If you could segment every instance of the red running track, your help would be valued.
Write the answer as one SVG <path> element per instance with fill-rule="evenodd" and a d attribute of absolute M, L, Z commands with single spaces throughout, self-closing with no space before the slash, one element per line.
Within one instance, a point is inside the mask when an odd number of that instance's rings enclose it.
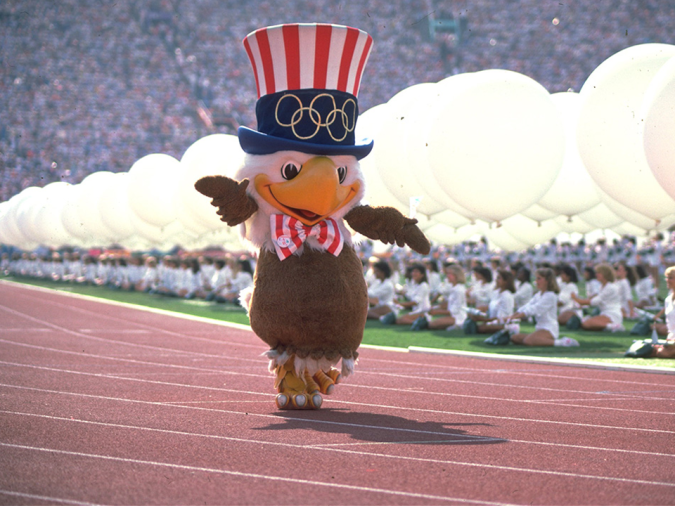
<path fill-rule="evenodd" d="M 356 375 L 340 385 L 319 411 L 277 412 L 267 363 L 260 355 L 266 348 L 248 329 L 162 314 L 0 282 L 0 504 L 604 504 L 675 504 L 675 376 L 363 349 Z"/>

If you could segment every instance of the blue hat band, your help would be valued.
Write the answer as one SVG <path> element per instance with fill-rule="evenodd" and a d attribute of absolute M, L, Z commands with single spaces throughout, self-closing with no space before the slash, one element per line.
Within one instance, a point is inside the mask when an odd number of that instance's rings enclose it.
<path fill-rule="evenodd" d="M 355 128 L 358 115 L 358 105 L 356 97 L 350 94 L 336 90 L 314 89 L 304 89 L 279 92 L 263 96 L 257 101 L 256 110 L 259 132 L 278 138 L 329 146 L 353 146 L 355 142 Z"/>

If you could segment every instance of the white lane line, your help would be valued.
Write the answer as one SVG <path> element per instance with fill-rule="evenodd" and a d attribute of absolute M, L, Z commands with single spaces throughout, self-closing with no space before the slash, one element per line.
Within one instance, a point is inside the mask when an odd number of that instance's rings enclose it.
<path fill-rule="evenodd" d="M 375 456 L 407 461 L 430 463 L 513 472 L 553 476 L 557 478 L 562 477 L 655 486 L 675 487 L 675 483 L 595 475 L 591 475 L 561 471 L 553 471 L 478 463 L 382 454 L 336 448 L 312 447 L 304 447 L 301 449 L 308 449 L 372 457 Z M 354 487 L 349 485 L 316 482 L 248 473 L 168 463 L 148 461 L 127 458 L 85 453 L 22 445 L 0 442 L 0 446 L 76 456 L 97 458 L 125 462 L 173 467 L 189 470 L 202 470 L 206 472 L 216 472 L 245 477 L 297 482 L 320 485 L 344 487 Z M 411 493 L 363 487 L 358 487 L 358 490 L 392 492 L 396 495 L 407 495 Z M 443 496 L 424 496 L 430 498 L 443 499 Z M 456 500 L 453 498 L 446 498 L 443 500 Z M 421 497 L 421 494 L 414 494 L 415 497 Z"/>
<path fill-rule="evenodd" d="M 64 373 L 141 382 L 175 386 L 182 386 L 188 388 L 194 388 L 222 390 L 214 387 L 202 387 L 193 385 L 158 381 L 113 374 L 90 373 L 65 369 L 10 362 L 0 361 L 1 364 L 46 370 Z M 271 378 L 267 375 L 258 375 L 249 373 L 226 371 L 168 364 L 158 364 L 154 362 L 145 362 L 132 359 L 126 359 L 114 357 L 108 357 L 90 354 L 52 349 L 47 349 L 61 353 L 107 359 L 113 361 L 130 362 L 135 364 L 156 366 L 164 365 L 181 369 L 196 370 L 202 375 L 206 372 L 210 373 L 261 378 Z M 462 397 L 475 399 L 501 401 L 502 402 L 548 404 L 560 405 L 561 403 L 550 403 L 546 401 L 535 401 L 448 393 L 445 392 L 414 391 L 410 393 L 422 393 L 433 396 Z M 567 406 L 582 409 L 638 412 L 634 409 L 613 408 L 598 406 L 573 405 Z M 347 384 L 346 386 L 354 388 L 366 388 L 371 390 L 376 389 L 400 392 L 398 389 L 382 387 Z M 642 411 L 647 414 L 672 415 L 673 413 Z M 11 343 L 32 348 L 37 346 L 9 341 Z M 221 389 L 232 392 L 245 392 L 231 389 Z M 8 342 L 1 338 L 0 342 Z M 43 349 L 45 347 L 37 347 Z"/>
<path fill-rule="evenodd" d="M 97 504 L 95 503 L 66 499 L 52 497 L 26 493 L 15 491 L 0 489 L 0 494 L 23 498 L 43 501 L 63 504 L 67 504 L 89 506 L 97 506 Z"/>
<path fill-rule="evenodd" d="M 170 317 L 189 320 L 212 325 L 228 327 L 253 333 L 250 326 L 194 316 L 191 315 L 113 301 L 106 299 L 82 295 L 8 281 L 0 279 L 0 284 L 7 284 L 20 289 L 41 291 L 56 295 L 60 295 L 95 302 L 102 304 L 114 305 L 139 311 L 165 315 Z M 493 370 L 478 368 L 451 366 L 444 364 L 430 364 L 423 362 L 417 362 L 368 358 L 368 362 L 381 362 L 387 364 L 397 364 L 439 369 L 451 371 L 469 371 L 485 373 L 494 373 L 553 378 L 557 378 L 567 381 L 571 380 L 584 381 L 592 380 L 613 383 L 622 383 L 630 385 L 644 385 L 663 386 L 663 383 L 644 382 L 627 380 L 607 379 L 595 377 L 565 375 L 559 374 L 546 374 L 503 368 Z M 185 338 L 217 343 L 231 344 L 243 346 L 255 346 L 236 342 L 227 342 L 183 334 L 125 319 L 117 319 L 157 331 Z M 23 296 L 40 302 L 72 309 L 73 307 L 53 301 L 47 301 L 26 295 Z M 76 308 L 80 311 L 100 317 L 114 318 L 107 314 L 89 311 L 82 308 Z M 611 364 L 606 367 L 612 371 L 627 372 L 635 372 L 630 370 L 621 370 L 620 365 Z M 392 351 L 408 353 L 408 349 L 400 348 L 388 348 Z M 371 348 L 377 350 L 387 349 L 386 347 L 375 346 Z M 559 368 L 559 364 L 541 364 Z M 477 358 L 484 359 L 487 354 L 483 353 Z M 369 345 L 365 345 L 361 348 L 368 349 Z M 523 357 L 524 361 L 530 357 Z"/>
<path fill-rule="evenodd" d="M 0 309 L 44 325 L 67 334 L 89 340 L 112 344 L 156 351 L 178 353 L 178 354 L 199 356 L 213 358 L 220 358 L 227 357 L 227 355 L 217 355 L 183 350 L 179 350 L 168 348 L 122 341 L 95 336 L 73 330 L 54 324 L 47 322 L 23 313 L 4 307 L 0 306 Z M 255 359 L 237 358 L 237 360 L 249 362 L 262 363 L 268 362 L 263 359 Z"/>
<path fill-rule="evenodd" d="M 5 339 L 0 339 L 0 343 L 4 343 L 46 351 L 96 358 L 107 360 L 172 368 L 195 370 L 233 375 L 238 375 L 261 378 L 266 376 L 240 372 L 225 371 L 220 369 L 203 368 L 163 363 L 149 362 L 102 355 L 70 351 L 13 341 Z M 512 400 L 510 399 L 439 392 L 432 395 L 444 395 L 492 400 L 518 402 L 527 402 L 545 404 L 549 401 L 525 400 Z M 538 391 L 537 387 L 510 385 L 502 383 L 491 383 L 472 381 L 438 379 L 444 381 L 473 385 L 526 388 Z M 205 355 L 210 358 L 223 359 L 228 357 L 207 354 L 199 354 L 195 352 L 182 352 L 165 348 L 149 347 L 154 350 L 166 351 L 174 353 L 200 356 Z M 373 374 L 378 376 L 397 377 L 406 377 L 412 379 L 427 379 L 410 375 L 406 376 L 399 376 L 387 373 L 374 373 L 363 369 L 359 372 L 366 374 Z M 580 393 L 588 395 L 608 395 L 608 392 L 586 392 L 574 390 L 546 389 L 567 393 Z M 598 407 L 600 406 L 568 405 L 572 407 L 577 407 L 585 409 L 593 409 L 621 411 L 625 408 Z M 669 401 L 669 399 L 658 397 L 646 397 L 637 392 L 633 394 L 642 401 L 647 400 Z M 400 391 L 402 390 L 383 387 L 378 387 L 373 385 L 366 388 L 392 391 Z M 354 384 L 349 386 L 357 388 L 364 388 L 366 387 Z M 263 363 L 263 360 L 252 360 L 248 360 L 257 363 Z M 429 393 L 422 390 L 413 390 L 420 393 Z M 647 413 L 662 414 L 661 412 L 655 412 L 647 411 Z M 133 346 L 143 346 L 141 345 L 129 344 Z M 625 411 L 635 411 L 630 408 Z M 98 340 L 104 340 L 101 338 L 94 338 Z M 626 396 L 630 394 L 620 394 Z M 119 341 L 111 341 L 117 343 Z"/>
<path fill-rule="evenodd" d="M 22 296 L 26 298 L 37 301 L 42 304 L 46 304 L 59 307 L 82 314 L 87 314 L 100 319 L 105 319 L 127 323 L 148 329 L 156 332 L 179 337 L 188 337 L 195 340 L 217 344 L 228 344 L 236 346 L 251 347 L 259 347 L 261 346 L 237 341 L 225 341 L 218 339 L 212 339 L 196 336 L 191 336 L 164 328 L 158 327 L 127 319 L 113 316 L 107 313 L 97 312 L 54 301 L 49 301 L 27 295 Z M 194 316 L 187 314 L 168 311 L 148 307 L 129 304 L 92 297 L 84 296 L 56 291 L 47 290 L 51 294 L 64 295 L 69 296 L 74 295 L 78 298 L 82 298 L 90 301 L 124 307 L 142 312 L 148 312 L 181 319 L 252 332 L 250 326 Z"/>
<path fill-rule="evenodd" d="M 564 389 L 544 387 L 532 385 L 520 385 L 506 384 L 502 382 L 482 382 L 447 378 L 423 377 L 398 373 L 394 373 L 372 372 L 368 370 L 363 370 L 361 374 L 372 374 L 385 377 L 426 380 L 432 382 L 465 384 L 486 386 L 495 387 L 505 386 L 511 388 L 517 388 L 526 390 L 530 390 L 551 392 L 572 393 L 584 394 L 586 395 L 599 393 L 606 396 L 607 391 L 599 392 L 593 392 L 581 390 Z M 653 398 L 656 400 L 669 400 L 671 399 Z M 635 391 L 634 395 L 640 395 L 640 391 Z"/>
<path fill-rule="evenodd" d="M 3 410 L 0 413 L 68 422 L 73 423 L 96 425 L 114 428 L 120 428 L 177 435 L 254 444 L 260 444 L 287 447 L 297 449 L 329 449 L 334 447 L 382 444 L 397 444 L 420 443 L 415 441 L 409 442 L 378 442 L 366 441 L 342 444 L 338 443 L 332 444 L 313 444 L 299 445 L 299 444 L 240 438 L 219 435 L 198 433 L 131 425 L 92 421 L 86 420 L 31 413 L 7 411 Z M 486 442 L 496 443 L 500 442 L 569 448 L 576 450 L 605 451 L 659 457 L 674 458 L 675 454 L 607 448 L 603 448 L 580 445 L 572 445 L 556 443 L 506 439 L 487 436 L 473 436 L 458 434 L 453 435 L 445 433 L 439 433 L 443 436 L 464 437 L 473 439 L 452 439 L 455 443 L 472 444 Z M 390 459 L 394 457 L 387 454 L 373 454 Z M 446 441 L 436 441 L 436 443 L 446 443 Z"/>
<path fill-rule="evenodd" d="M 24 333 L 31 332 L 53 332 L 53 330 L 52 329 L 40 328 L 1 328 L 0 326 L 0 332 L 19 332 Z"/>
<path fill-rule="evenodd" d="M 353 405 L 359 407 L 364 406 L 396 411 L 409 411 L 430 413 L 434 414 L 496 419 L 512 421 L 566 425 L 581 427 L 647 432 L 673 434 L 673 432 L 665 430 L 636 428 L 624 426 L 610 426 L 569 422 L 488 415 L 472 413 L 466 413 L 404 407 L 358 403 L 328 399 L 330 403 Z M 54 390 L 0 383 L 0 387 L 54 394 L 113 401 L 118 402 L 158 406 L 235 415 L 242 415 L 242 411 L 235 411 L 195 406 L 187 406 L 162 402 L 103 396 L 73 392 L 66 392 Z M 275 415 L 269 415 L 254 413 L 244 413 L 245 416 L 302 423 L 315 424 L 323 424 L 384 430 L 398 430 L 408 432 L 416 432 L 456 436 L 456 434 L 444 432 L 434 432 L 409 429 L 400 429 L 383 426 L 375 426 L 318 420 L 304 419 Z M 463 437 L 472 438 L 485 437 L 480 436 L 465 435 Z"/>
<path fill-rule="evenodd" d="M 501 505 L 506 503 L 466 499 L 448 496 L 443 496 L 360 486 L 337 483 L 332 483 L 263 474 L 248 473 L 207 467 L 185 465 L 166 462 L 151 461 L 105 455 L 61 450 L 48 448 L 11 444 L 0 442 L 0 446 L 8 447 L 17 449 L 88 458 L 118 462 L 129 464 L 145 465 L 156 467 L 168 468 L 186 471 L 225 475 L 243 478 L 267 481 L 292 483 L 307 486 L 318 486 L 338 489 L 349 490 L 394 496 L 445 501 L 469 504 Z"/>

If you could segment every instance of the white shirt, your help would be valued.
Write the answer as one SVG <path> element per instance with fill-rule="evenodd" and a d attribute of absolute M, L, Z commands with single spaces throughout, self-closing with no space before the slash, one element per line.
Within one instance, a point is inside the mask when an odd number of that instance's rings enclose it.
<path fill-rule="evenodd" d="M 253 285 L 253 278 L 250 273 L 244 271 L 240 271 L 232 278 L 230 292 L 237 293 Z"/>
<path fill-rule="evenodd" d="M 612 323 L 622 324 L 623 320 L 621 309 L 621 302 L 619 288 L 615 283 L 611 283 L 607 282 L 601 289 L 599 293 L 590 299 L 591 305 L 598 306 L 602 315 L 609 317 Z"/>
<path fill-rule="evenodd" d="M 665 319 L 668 331 L 667 339 L 671 340 L 675 339 L 675 308 L 673 299 L 675 295 L 671 291 L 666 298 L 664 306 L 665 310 Z"/>
<path fill-rule="evenodd" d="M 510 291 L 506 290 L 494 291 L 488 307 L 488 317 L 498 319 L 502 323 L 510 315 L 514 313 L 514 296 Z"/>
<path fill-rule="evenodd" d="M 602 285 L 599 280 L 595 279 L 590 279 L 592 280 L 587 281 L 585 285 L 586 293 L 586 298 L 590 298 L 599 293 L 600 289 L 601 289 Z"/>
<path fill-rule="evenodd" d="M 429 311 L 431 307 L 430 298 L 430 290 L 428 282 L 424 282 L 417 284 L 411 281 L 405 285 L 405 296 L 411 301 L 415 302 L 415 306 L 411 309 L 413 313 Z"/>
<path fill-rule="evenodd" d="M 529 302 L 516 311 L 521 312 L 530 317 L 536 317 L 536 322 L 535 329 L 539 330 L 541 329 L 549 331 L 556 340 L 559 335 L 559 326 L 557 317 L 558 313 L 558 295 L 551 291 L 542 292 L 538 291 Z"/>
<path fill-rule="evenodd" d="M 445 284 L 444 296 L 447 301 L 447 309 L 455 319 L 455 325 L 461 326 L 464 322 L 467 316 L 466 309 L 466 287 L 462 284 L 459 283 L 454 285 Z"/>
<path fill-rule="evenodd" d="M 578 288 L 576 284 L 571 282 L 568 283 L 562 282 L 559 284 L 560 292 L 558 295 L 559 302 L 563 302 L 559 307 L 559 312 L 562 313 L 566 311 L 573 310 L 577 313 L 578 316 L 581 316 L 582 312 L 575 302 L 571 297 L 573 293 L 578 295 Z"/>
<path fill-rule="evenodd" d="M 516 292 L 514 295 L 514 303 L 515 307 L 520 307 L 524 305 L 530 301 L 534 294 L 534 289 L 531 283 L 527 282 L 521 282 L 517 287 Z"/>
<path fill-rule="evenodd" d="M 617 279 L 615 283 L 616 283 L 619 291 L 619 295 L 621 303 L 621 307 L 626 314 L 630 313 L 629 301 L 632 300 L 632 293 L 630 284 L 627 278 L 622 279 Z"/>
<path fill-rule="evenodd" d="M 637 281 L 635 288 L 636 297 L 638 301 L 646 301 L 651 302 L 655 296 L 656 292 L 653 280 L 651 276 L 648 276 L 644 278 Z"/>
<path fill-rule="evenodd" d="M 395 287 L 392 279 L 390 278 L 383 280 L 375 278 L 370 282 L 368 289 L 368 296 L 372 298 L 377 298 L 378 300 L 376 307 L 389 306 L 393 304 L 395 296 Z"/>

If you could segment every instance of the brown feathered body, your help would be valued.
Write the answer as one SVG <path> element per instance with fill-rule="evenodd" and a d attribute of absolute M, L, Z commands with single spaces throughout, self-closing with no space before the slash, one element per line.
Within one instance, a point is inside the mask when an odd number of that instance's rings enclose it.
<path fill-rule="evenodd" d="M 337 360 L 356 358 L 356 351 L 362 340 L 368 307 L 368 296 L 361 263 L 353 248 L 346 246 L 337 257 L 328 253 L 308 248 L 300 255 L 293 255 L 281 262 L 276 254 L 267 250 L 261 249 L 257 265 L 254 286 L 249 308 L 250 321 L 253 331 L 274 350 L 280 353 L 295 354 L 301 358 Z"/>

